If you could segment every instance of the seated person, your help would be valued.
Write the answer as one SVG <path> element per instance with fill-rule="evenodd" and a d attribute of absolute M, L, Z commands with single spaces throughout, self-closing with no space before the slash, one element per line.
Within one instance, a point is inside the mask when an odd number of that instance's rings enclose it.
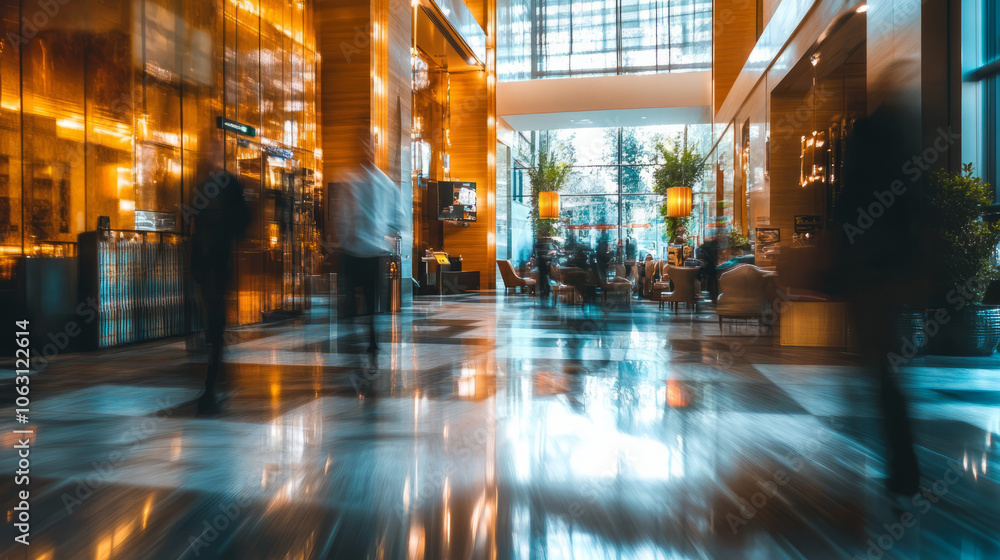
<path fill-rule="evenodd" d="M 731 268 L 739 264 L 748 264 L 755 265 L 755 258 L 753 254 L 741 256 L 735 257 L 721 264 L 716 268 L 717 272 L 722 272 Z"/>

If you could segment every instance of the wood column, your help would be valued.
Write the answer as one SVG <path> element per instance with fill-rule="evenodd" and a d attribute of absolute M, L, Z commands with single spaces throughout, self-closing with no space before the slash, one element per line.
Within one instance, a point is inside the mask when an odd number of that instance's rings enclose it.
<path fill-rule="evenodd" d="M 320 69 L 320 105 L 324 164 L 323 175 L 326 181 L 333 181 L 343 172 L 360 164 L 366 159 L 363 146 L 370 140 L 373 125 L 372 106 L 373 99 L 372 38 L 371 34 L 373 13 L 372 0 L 318 0 L 315 6 L 315 18 L 318 50 L 321 58 Z"/>
<path fill-rule="evenodd" d="M 445 250 L 452 255 L 461 255 L 463 259 L 463 270 L 480 270 L 480 281 L 483 288 L 495 288 L 495 165 L 495 131 L 492 136 L 487 122 L 490 118 L 492 97 L 488 91 L 486 74 L 483 70 L 451 73 L 451 116 L 450 138 L 451 176 L 452 180 L 476 182 L 477 188 L 478 221 L 464 225 L 444 224 Z"/>
<path fill-rule="evenodd" d="M 463 270 L 479 270 L 482 289 L 496 289 L 496 118 L 495 37 L 496 3 L 491 0 L 483 5 L 486 17 L 487 51 L 486 69 L 450 73 L 450 125 L 448 153 L 451 159 L 450 173 L 452 180 L 476 182 L 477 188 L 478 221 L 465 226 L 444 224 L 444 248 L 449 254 L 463 256 Z M 475 4 L 469 4 L 475 14 Z"/>
<path fill-rule="evenodd" d="M 370 157 L 400 189 L 405 218 L 402 247 L 403 300 L 408 300 L 410 292 L 412 234 L 411 230 L 412 194 L 410 171 L 410 142 L 412 91 L 410 56 L 412 41 L 411 9 L 408 0 L 317 0 L 315 10 L 317 45 L 320 56 L 320 122 L 324 161 L 323 176 L 327 182 L 335 181 L 344 172 L 367 162 Z M 326 232 L 334 230 L 327 212 Z"/>
<path fill-rule="evenodd" d="M 370 142 L 374 152 L 374 163 L 396 182 L 409 181 L 409 154 L 411 95 L 410 49 L 412 32 L 409 2 L 404 0 L 319 0 L 316 5 L 317 42 L 321 58 L 320 74 L 322 143 L 324 155 L 324 174 L 328 181 L 335 179 L 339 173 L 364 163 L 367 159 L 365 145 Z"/>
<path fill-rule="evenodd" d="M 749 56 L 757 40 L 757 3 L 753 0 L 715 0 L 713 7 L 713 83 L 714 113 L 718 112 Z"/>

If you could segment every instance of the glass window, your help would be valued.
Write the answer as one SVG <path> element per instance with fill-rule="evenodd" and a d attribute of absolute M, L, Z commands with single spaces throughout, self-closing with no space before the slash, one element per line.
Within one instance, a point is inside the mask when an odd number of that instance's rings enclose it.
<path fill-rule="evenodd" d="M 660 258 L 663 245 L 663 223 L 659 212 L 663 197 L 654 193 L 654 173 L 658 164 L 656 145 L 659 141 L 676 138 L 685 138 L 705 155 L 710 139 L 710 125 L 695 124 L 639 127 L 595 128 L 540 131 L 533 134 L 534 142 L 529 152 L 536 155 L 542 148 L 555 155 L 557 159 L 571 164 L 570 174 L 560 193 L 561 236 L 568 241 L 572 239 L 592 247 L 605 240 L 613 244 L 622 238 L 623 244 L 630 239 L 636 254 L 650 253 Z M 512 196 L 518 198 L 518 178 L 527 166 L 515 161 Z M 703 220 L 696 207 L 693 221 Z M 534 193 L 528 187 L 524 193 Z"/>
<path fill-rule="evenodd" d="M 617 142 L 618 128 L 583 128 L 578 129 L 549 130 L 537 133 L 537 141 L 539 146 L 546 146 L 549 150 L 560 154 L 561 159 L 572 160 L 576 166 L 613 165 L 617 164 Z"/>
<path fill-rule="evenodd" d="M 650 193 L 654 192 L 654 188 L 655 182 L 654 177 L 655 165 L 637 165 L 635 166 L 623 165 L 620 168 L 620 185 L 622 194 L 633 194 Z"/>
<path fill-rule="evenodd" d="M 560 215 L 565 229 L 564 238 L 568 241 L 573 240 L 586 246 L 594 248 L 603 241 L 608 241 L 612 248 L 616 245 L 618 237 L 618 195 L 606 195 L 604 196 L 560 196 Z"/>
<path fill-rule="evenodd" d="M 21 165 L 20 66 L 19 49 L 5 48 L 0 51 L 0 278 L 5 278 L 10 272 L 11 262 L 6 256 L 21 248 L 23 230 L 21 221 L 22 213 Z M 16 37 L 20 30 L 19 5 L 6 2 L 0 5 L 0 30 L 4 37 Z"/>
<path fill-rule="evenodd" d="M 985 81 L 983 90 L 984 98 L 984 132 L 983 177 L 993 185 L 996 193 L 995 200 L 1000 201 L 1000 151 L 1000 70 L 996 67 L 1000 59 L 1000 0 L 984 0 L 984 8 L 985 12 L 983 34 L 984 61 L 992 74 Z"/>
<path fill-rule="evenodd" d="M 501 7 L 498 17 L 501 26 L 509 35 L 500 46 L 500 80 L 518 80 L 536 78 L 711 70 L 711 0 L 513 0 Z M 524 61 L 531 61 L 528 68 Z"/>
<path fill-rule="evenodd" d="M 659 209 L 663 202 L 660 195 L 628 195 L 622 197 L 622 234 L 628 259 L 643 259 L 647 253 L 660 258 L 660 249 L 664 246 L 662 218 Z"/>
<path fill-rule="evenodd" d="M 80 232 L 96 229 L 99 217 L 109 217 L 112 229 L 130 230 L 136 227 L 136 212 L 158 212 L 157 225 L 189 235 L 191 213 L 177 210 L 192 207 L 203 173 L 223 159 L 213 139 L 227 142 L 227 169 L 241 175 L 254 220 L 239 248 L 239 322 L 258 321 L 264 305 L 301 306 L 304 248 L 287 243 L 263 250 L 274 224 L 287 237 L 314 241 L 313 190 L 319 176 L 316 145 L 316 58 L 311 2 L 248 0 L 216 3 L 197 0 L 102 0 L 102 2 L 51 2 L 59 14 L 38 13 L 66 25 L 41 25 L 29 40 L 0 49 L 0 278 L 12 277 L 12 256 L 27 253 L 67 255 L 73 251 L 49 251 L 49 247 L 71 248 Z M 20 36 L 23 12 L 35 4 L 0 1 L 0 31 L 7 39 Z M 215 119 L 223 115 L 258 129 L 254 138 L 218 130 Z M 269 167 L 262 171 L 264 145 L 289 158 L 266 158 Z M 264 198 L 279 191 L 284 198 Z"/>
<path fill-rule="evenodd" d="M 618 190 L 617 166 L 604 166 L 600 167 L 590 166 L 573 166 L 566 183 L 561 192 L 562 195 L 583 194 L 616 194 Z"/>

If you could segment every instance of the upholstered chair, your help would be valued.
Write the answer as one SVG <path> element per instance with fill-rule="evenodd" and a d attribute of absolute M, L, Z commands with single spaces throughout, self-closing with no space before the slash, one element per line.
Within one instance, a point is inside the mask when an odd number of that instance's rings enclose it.
<path fill-rule="evenodd" d="M 517 288 L 521 288 L 522 293 L 534 293 L 535 290 L 536 280 L 532 278 L 522 278 L 517 275 L 514 268 L 509 260 L 498 260 L 497 265 L 500 271 L 505 288 L 505 294 L 509 294 L 513 290 L 516 294 Z"/>

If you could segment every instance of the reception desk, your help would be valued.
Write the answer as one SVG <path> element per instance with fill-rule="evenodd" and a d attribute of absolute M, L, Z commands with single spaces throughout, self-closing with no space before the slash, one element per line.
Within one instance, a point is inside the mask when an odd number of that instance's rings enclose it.
<path fill-rule="evenodd" d="M 419 263 L 418 276 L 418 282 L 421 288 L 419 293 L 423 295 L 446 295 L 459 294 L 480 289 L 480 271 L 462 271 L 462 256 L 455 257 L 449 256 L 449 263 L 440 265 L 435 258 L 423 257 Z"/>
<path fill-rule="evenodd" d="M 480 271 L 442 271 L 440 274 L 440 294 L 445 295 L 460 294 L 469 291 L 476 291 L 480 289 Z"/>

